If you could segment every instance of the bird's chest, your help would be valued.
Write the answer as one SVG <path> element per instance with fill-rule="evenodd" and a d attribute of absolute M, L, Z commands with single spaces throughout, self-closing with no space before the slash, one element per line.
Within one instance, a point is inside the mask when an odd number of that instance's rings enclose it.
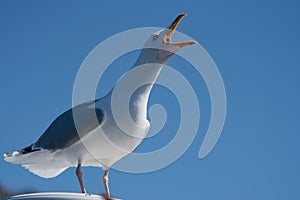
<path fill-rule="evenodd" d="M 149 121 L 145 118 L 141 119 L 138 123 L 135 121 L 130 117 L 124 117 L 120 118 L 116 117 L 111 117 L 103 124 L 102 128 L 104 136 L 108 138 L 110 142 L 120 147 L 126 151 L 133 151 L 141 142 L 146 136 L 148 132 L 150 125 Z"/>
<path fill-rule="evenodd" d="M 143 126 L 139 126 L 131 124 L 132 125 L 124 125 L 123 122 L 118 122 L 112 118 L 107 118 L 102 126 L 92 131 L 88 138 L 85 140 L 83 142 L 89 153 L 96 159 L 101 161 L 104 165 L 109 166 L 120 159 L 129 154 L 133 152 L 136 147 L 140 144 L 145 137 L 149 129 L 149 122 Z"/>

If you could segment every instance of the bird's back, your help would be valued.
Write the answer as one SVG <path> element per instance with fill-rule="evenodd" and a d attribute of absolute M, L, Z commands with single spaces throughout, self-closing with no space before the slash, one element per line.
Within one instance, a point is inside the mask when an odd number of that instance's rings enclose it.
<path fill-rule="evenodd" d="M 91 101 L 78 105 L 73 108 L 68 110 L 55 119 L 51 124 L 36 142 L 20 150 L 4 154 L 4 159 L 8 162 L 15 164 L 20 164 L 35 174 L 45 178 L 53 177 L 59 174 L 70 166 L 75 165 L 81 155 L 75 155 L 78 154 L 82 154 L 82 151 L 73 152 L 75 159 L 71 160 L 64 153 L 64 151 L 75 145 L 80 144 L 81 138 L 86 136 L 93 130 L 102 124 L 104 120 L 104 111 L 100 109 L 96 109 L 93 105 L 96 101 Z M 80 123 L 76 125 L 73 113 L 76 113 L 76 120 Z M 80 128 L 80 136 L 79 134 L 78 127 Z"/>
<path fill-rule="evenodd" d="M 59 149 L 66 148 L 80 140 L 80 137 L 83 137 L 97 127 L 100 126 L 104 119 L 104 111 L 93 107 L 94 101 L 90 101 L 79 105 L 73 108 L 68 110 L 55 119 L 40 138 L 39 138 L 35 144 L 35 147 L 38 148 L 46 149 L 51 151 L 55 151 Z"/>

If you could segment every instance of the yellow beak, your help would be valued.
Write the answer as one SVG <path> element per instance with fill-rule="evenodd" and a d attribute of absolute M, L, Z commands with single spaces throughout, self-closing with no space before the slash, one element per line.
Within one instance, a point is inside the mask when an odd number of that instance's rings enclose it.
<path fill-rule="evenodd" d="M 177 16 L 177 17 L 171 24 L 168 28 L 169 29 L 163 39 L 163 42 L 166 44 L 172 44 L 178 46 L 180 48 L 188 45 L 192 45 L 197 43 L 197 42 L 193 40 L 181 42 L 172 42 L 171 40 L 172 36 L 176 30 L 177 27 L 182 19 L 182 18 L 186 16 L 186 14 L 181 14 Z"/>

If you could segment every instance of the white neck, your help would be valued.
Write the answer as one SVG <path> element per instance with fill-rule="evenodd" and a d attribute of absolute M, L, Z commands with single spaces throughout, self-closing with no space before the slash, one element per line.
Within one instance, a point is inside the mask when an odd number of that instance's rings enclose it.
<path fill-rule="evenodd" d="M 154 64 L 156 63 L 151 64 L 139 65 L 138 62 L 131 68 L 131 70 L 136 71 L 141 71 L 136 73 L 138 74 L 133 78 L 138 79 L 137 82 L 142 82 L 143 86 L 139 87 L 133 94 L 130 100 L 129 109 L 132 119 L 137 123 L 144 123 L 147 119 L 147 106 L 150 93 L 153 86 L 158 77 L 161 70 L 163 66 L 162 64 Z"/>
<path fill-rule="evenodd" d="M 108 104 L 112 103 L 111 98 L 114 98 L 114 106 L 117 106 L 121 112 L 120 114 L 125 116 L 128 110 L 132 120 L 138 125 L 143 125 L 148 124 L 147 117 L 147 106 L 150 93 L 153 86 L 159 75 L 164 63 L 150 62 L 152 61 L 148 59 L 152 57 L 147 55 L 148 51 L 147 53 L 141 53 L 136 63 L 131 67 L 130 71 L 123 76 L 107 95 L 108 100 Z M 112 97 L 113 93 L 118 95 Z M 129 105 L 127 104 L 129 100 Z M 151 55 L 155 55 L 154 53 Z"/>

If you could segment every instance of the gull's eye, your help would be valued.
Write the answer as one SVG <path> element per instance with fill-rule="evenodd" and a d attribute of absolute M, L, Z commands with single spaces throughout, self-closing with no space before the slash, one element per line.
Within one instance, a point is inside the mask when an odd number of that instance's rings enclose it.
<path fill-rule="evenodd" d="M 154 35 L 152 39 L 154 40 L 158 39 L 159 36 L 158 35 Z"/>

